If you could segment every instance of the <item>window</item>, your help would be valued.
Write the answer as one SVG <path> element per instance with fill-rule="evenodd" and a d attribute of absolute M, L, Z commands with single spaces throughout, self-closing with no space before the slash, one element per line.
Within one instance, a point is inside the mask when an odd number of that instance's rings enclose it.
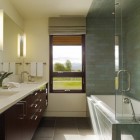
<path fill-rule="evenodd" d="M 70 36 L 72 35 L 67 36 L 59 35 L 50 35 L 50 92 L 53 93 L 80 93 L 85 92 L 85 60 L 84 56 L 85 48 L 85 36 L 83 35 L 76 35 Z"/>

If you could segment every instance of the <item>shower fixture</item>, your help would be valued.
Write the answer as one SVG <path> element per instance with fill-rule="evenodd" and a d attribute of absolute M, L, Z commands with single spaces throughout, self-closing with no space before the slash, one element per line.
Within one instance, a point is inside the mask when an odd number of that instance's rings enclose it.
<path fill-rule="evenodd" d="M 137 120 L 136 119 L 135 113 L 132 102 L 131 101 L 129 98 L 125 97 L 123 100 L 123 103 L 128 104 L 130 103 L 132 111 L 133 119 L 136 123 Z"/>

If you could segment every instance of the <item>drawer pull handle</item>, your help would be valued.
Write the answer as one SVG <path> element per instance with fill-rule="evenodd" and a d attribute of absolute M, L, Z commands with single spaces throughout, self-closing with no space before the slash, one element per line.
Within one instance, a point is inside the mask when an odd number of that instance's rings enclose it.
<path fill-rule="evenodd" d="M 24 119 L 24 118 L 27 114 L 27 102 L 25 101 L 20 101 L 15 105 L 19 105 L 20 106 L 21 104 L 22 108 L 22 115 L 19 116 L 19 119 Z"/>
<path fill-rule="evenodd" d="M 25 118 L 23 117 L 19 117 L 20 120 L 23 120 Z"/>
<path fill-rule="evenodd" d="M 39 109 L 40 114 L 42 111 L 42 109 Z"/>
<path fill-rule="evenodd" d="M 37 115 L 33 115 L 33 117 L 32 115 L 30 119 L 32 120 L 34 120 L 32 119 L 37 120 L 38 116 Z"/>
<path fill-rule="evenodd" d="M 39 105 L 35 104 L 35 108 Z"/>
<path fill-rule="evenodd" d="M 36 115 L 34 120 L 37 120 L 38 116 Z"/>
<path fill-rule="evenodd" d="M 31 104 L 31 108 L 32 107 L 34 106 L 35 108 L 39 105 L 37 104 Z"/>

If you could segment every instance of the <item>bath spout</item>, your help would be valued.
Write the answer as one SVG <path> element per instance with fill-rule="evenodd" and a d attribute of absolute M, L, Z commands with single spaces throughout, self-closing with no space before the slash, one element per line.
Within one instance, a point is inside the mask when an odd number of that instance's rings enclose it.
<path fill-rule="evenodd" d="M 130 103 L 132 110 L 133 119 L 136 123 L 136 120 L 137 122 L 134 110 L 133 105 L 130 99 Z"/>
<path fill-rule="evenodd" d="M 137 122 L 135 121 L 137 121 L 136 118 L 135 112 L 133 106 L 133 105 L 130 99 L 128 98 L 124 98 L 123 101 L 125 104 L 129 104 L 130 103 L 132 111 L 133 119 L 133 121 Z"/>

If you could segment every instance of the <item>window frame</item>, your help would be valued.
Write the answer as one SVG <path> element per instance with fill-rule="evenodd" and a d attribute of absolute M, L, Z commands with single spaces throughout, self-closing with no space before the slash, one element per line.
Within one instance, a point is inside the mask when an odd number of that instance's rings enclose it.
<path fill-rule="evenodd" d="M 50 93 L 84 93 L 85 91 L 85 35 L 77 35 L 82 37 L 82 45 L 81 43 L 82 47 L 82 71 L 80 72 L 53 72 L 53 46 L 52 48 L 53 44 L 53 36 L 63 36 L 61 35 L 50 35 L 49 38 L 50 36 L 49 40 L 50 38 L 50 54 L 49 52 L 50 56 L 50 66 L 49 71 L 50 69 L 49 82 L 50 84 L 49 85 Z M 76 77 L 80 78 L 78 77 L 82 78 L 82 89 L 80 90 L 73 89 L 67 90 L 68 89 L 64 90 L 66 89 L 62 90 L 54 90 L 53 87 L 53 77 Z M 69 35 L 63 35 L 66 36 L 71 36 Z M 71 35 L 74 36 L 78 36 L 76 35 Z"/>

